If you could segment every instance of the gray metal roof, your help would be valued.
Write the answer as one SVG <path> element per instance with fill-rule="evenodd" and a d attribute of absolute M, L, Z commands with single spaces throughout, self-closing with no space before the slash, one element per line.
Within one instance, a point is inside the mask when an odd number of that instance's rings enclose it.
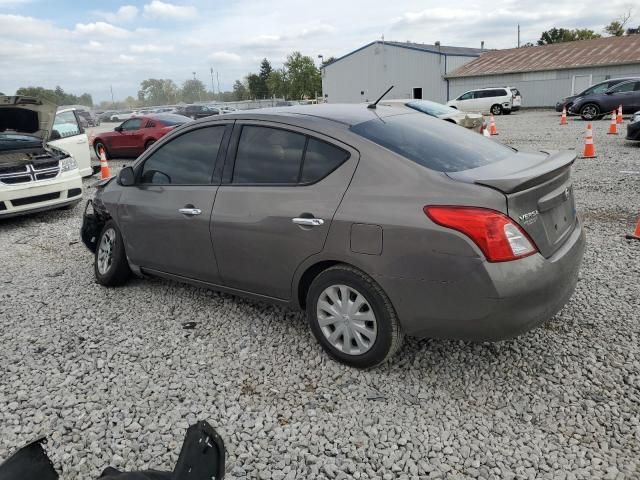
<path fill-rule="evenodd" d="M 438 54 L 452 56 L 459 56 L 478 57 L 484 50 L 473 48 L 448 46 L 440 45 L 441 46 L 409 42 L 385 41 L 378 40 L 367 44 L 345 55 L 338 58 L 322 67 L 323 68 L 338 62 L 364 49 L 376 44 L 421 51 L 428 53 Z"/>
<path fill-rule="evenodd" d="M 465 64 L 447 76 L 449 78 L 478 76 L 489 75 L 586 67 L 631 64 L 640 64 L 640 35 L 630 35 L 619 37 L 607 37 L 598 39 L 568 42 L 541 46 L 486 51 L 480 57 Z"/>

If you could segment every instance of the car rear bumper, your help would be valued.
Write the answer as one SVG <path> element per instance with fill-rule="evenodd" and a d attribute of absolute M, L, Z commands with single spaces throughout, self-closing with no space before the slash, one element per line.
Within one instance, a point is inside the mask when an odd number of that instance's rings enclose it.
<path fill-rule="evenodd" d="M 5 218 L 23 214 L 58 208 L 80 202 L 82 195 L 82 180 L 77 170 L 73 174 L 69 173 L 62 174 L 60 178 L 50 181 L 33 183 L 28 186 L 23 185 L 4 186 L 0 187 L 0 218 Z"/>
<path fill-rule="evenodd" d="M 629 140 L 635 140 L 640 141 L 640 121 L 635 123 L 631 123 L 627 125 L 627 132 L 626 139 Z"/>
<path fill-rule="evenodd" d="M 461 271 L 465 272 L 459 280 L 439 282 L 402 278 L 375 277 L 389 296 L 396 310 L 404 330 L 410 336 L 484 341 L 505 339 L 525 332 L 550 319 L 566 304 L 574 291 L 585 246 L 585 238 L 581 223 L 578 219 L 576 228 L 564 245 L 549 259 L 537 254 L 513 262 L 492 263 L 472 258 L 455 260 L 468 263 Z"/>

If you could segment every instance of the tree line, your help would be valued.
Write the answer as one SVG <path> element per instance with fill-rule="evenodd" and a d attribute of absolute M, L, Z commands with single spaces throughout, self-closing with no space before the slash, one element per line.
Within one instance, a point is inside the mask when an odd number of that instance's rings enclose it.
<path fill-rule="evenodd" d="M 568 29 L 555 27 L 541 33 L 540 39 L 536 42 L 539 46 L 544 45 L 582 40 L 601 38 L 602 35 L 593 30 L 585 28 Z M 620 36 L 640 34 L 640 25 L 636 28 L 631 28 L 627 26 L 632 16 L 632 11 L 629 10 L 618 18 L 612 21 L 604 28 L 603 33 L 610 36 L 620 37 Z M 522 47 L 529 47 L 535 45 L 529 41 Z"/>
<path fill-rule="evenodd" d="M 83 105 L 89 107 L 93 107 L 93 101 L 92 96 L 88 93 L 84 93 L 78 96 L 64 91 L 60 86 L 56 86 L 54 90 L 41 87 L 31 87 L 21 87 L 16 91 L 16 95 L 21 96 L 31 96 L 50 101 L 59 106 L 64 105 Z"/>

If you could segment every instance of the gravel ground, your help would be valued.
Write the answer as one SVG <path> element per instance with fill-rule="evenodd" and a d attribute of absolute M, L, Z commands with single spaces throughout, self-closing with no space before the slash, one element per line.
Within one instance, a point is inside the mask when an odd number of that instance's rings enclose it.
<path fill-rule="evenodd" d="M 65 479 L 92 479 L 108 464 L 129 469 L 173 468 L 187 425 L 205 418 L 222 434 L 228 449 L 228 478 L 473 478 L 640 479 L 640 242 L 622 238 L 633 230 L 640 205 L 640 146 L 606 134 L 607 121 L 595 122 L 596 159 L 578 160 L 574 170 L 575 193 L 588 235 L 588 246 L 577 290 L 569 304 L 549 323 L 517 339 L 494 344 L 410 339 L 390 363 L 371 371 L 355 371 L 329 360 L 313 339 L 301 314 L 175 283 L 158 280 L 134 280 L 121 289 L 104 289 L 94 282 L 91 255 L 78 240 L 81 210 L 45 213 L 0 222 L 0 458 L 5 458 L 15 447 L 45 433 L 51 438 L 48 450 Z M 497 118 L 499 140 L 520 147 L 572 148 L 579 143 L 585 124 L 572 119 L 567 127 L 558 127 L 559 115 L 546 111 L 530 111 Z M 194 331 L 181 328 L 185 321 L 198 322 Z"/>

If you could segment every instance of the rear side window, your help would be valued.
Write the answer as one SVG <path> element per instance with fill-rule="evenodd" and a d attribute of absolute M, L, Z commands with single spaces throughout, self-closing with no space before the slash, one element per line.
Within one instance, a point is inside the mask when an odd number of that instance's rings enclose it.
<path fill-rule="evenodd" d="M 140 183 L 147 184 L 194 185 L 205 185 L 211 183 L 216 159 L 225 130 L 225 126 L 214 126 L 191 131 L 179 136 L 161 147 L 146 160 L 143 166 Z"/>
<path fill-rule="evenodd" d="M 300 182 L 303 183 L 315 183 L 329 174 L 349 158 L 349 153 L 325 142 L 310 138 L 308 142 L 305 154 Z"/>
<path fill-rule="evenodd" d="M 616 93 L 629 92 L 634 91 L 638 85 L 638 82 L 630 82 L 626 83 L 623 83 L 615 87 L 614 87 L 609 91 Z"/>
<path fill-rule="evenodd" d="M 250 184 L 297 184 L 306 141 L 306 135 L 274 128 L 257 126 L 243 126 L 239 141 L 233 175 L 233 183 Z"/>
<path fill-rule="evenodd" d="M 484 166 L 504 159 L 513 154 L 513 150 L 466 129 L 425 115 L 412 113 L 392 116 L 368 121 L 352 126 L 351 131 L 427 168 L 441 172 L 456 172 Z"/>
<path fill-rule="evenodd" d="M 511 89 L 512 94 L 515 96 L 520 96 L 520 94 L 519 90 L 518 90 L 514 88 L 515 89 Z"/>

